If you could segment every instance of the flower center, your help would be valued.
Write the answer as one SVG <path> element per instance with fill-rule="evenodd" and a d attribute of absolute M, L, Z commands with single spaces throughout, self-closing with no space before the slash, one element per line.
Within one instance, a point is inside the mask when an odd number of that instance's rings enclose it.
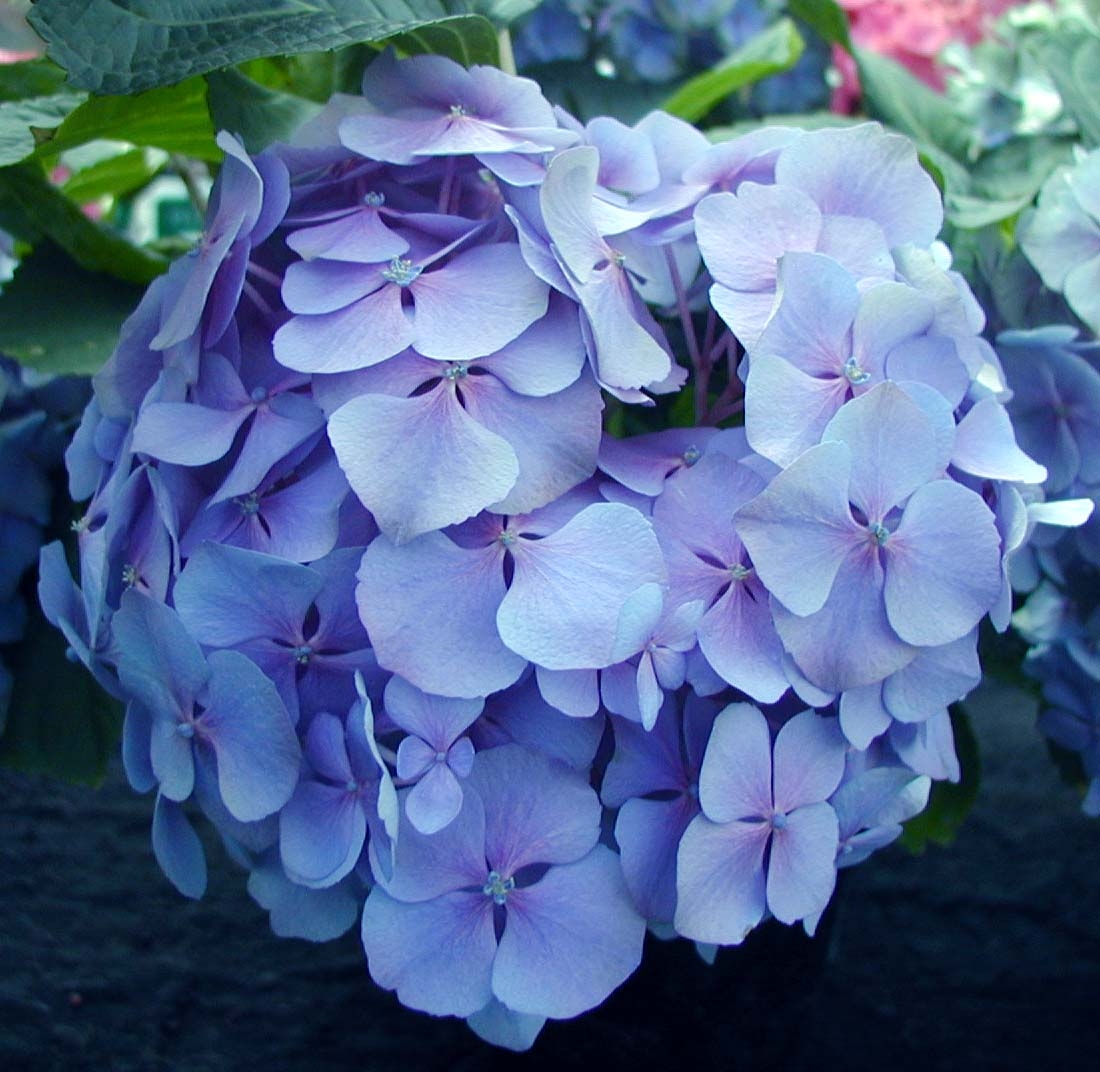
<path fill-rule="evenodd" d="M 753 569 L 740 564 L 736 564 L 728 568 L 728 572 L 734 581 L 742 581 L 752 575 Z"/>
<path fill-rule="evenodd" d="M 414 282 L 421 273 L 422 269 L 406 258 L 400 257 L 394 257 L 387 268 L 381 272 L 382 277 L 402 287 L 408 286 Z"/>
<path fill-rule="evenodd" d="M 258 404 L 268 400 L 268 391 L 266 387 L 260 386 L 256 386 L 250 393 L 250 397 L 253 402 Z"/>
<path fill-rule="evenodd" d="M 308 645 L 301 645 L 291 650 L 297 663 L 304 666 L 308 664 L 313 653 L 312 648 Z"/>
<path fill-rule="evenodd" d="M 871 378 L 870 373 L 863 369 L 855 356 L 850 356 L 844 364 L 843 369 L 844 374 L 848 381 L 853 385 L 862 385 L 868 382 Z"/>
<path fill-rule="evenodd" d="M 136 566 L 132 564 L 124 564 L 121 575 L 123 583 L 127 588 L 132 588 L 137 582 L 138 578 L 138 574 Z"/>
<path fill-rule="evenodd" d="M 784 813 L 776 813 L 771 817 L 770 824 L 773 830 L 781 831 L 787 828 L 788 824 L 788 816 Z"/>
<path fill-rule="evenodd" d="M 503 530 L 498 537 L 500 543 L 506 548 L 509 548 L 515 544 L 517 539 L 516 535 L 512 532 L 508 530 Z"/>
<path fill-rule="evenodd" d="M 495 870 L 491 870 L 482 892 L 491 898 L 496 905 L 502 905 L 506 903 L 508 893 L 515 888 L 515 881 L 513 877 L 504 878 Z"/>
<path fill-rule="evenodd" d="M 701 456 L 701 452 L 696 446 L 692 445 L 685 450 L 682 455 L 682 459 L 686 467 L 692 467 L 698 462 Z"/>
<path fill-rule="evenodd" d="M 259 497 L 257 493 L 253 492 L 247 496 L 233 500 L 239 507 L 243 516 L 254 516 L 259 513 L 260 508 Z"/>
<path fill-rule="evenodd" d="M 363 200 L 364 205 L 374 208 L 381 207 L 385 202 L 385 194 L 375 191 L 371 191 L 364 195 Z"/>
<path fill-rule="evenodd" d="M 443 374 L 445 379 L 452 382 L 464 379 L 468 376 L 469 369 L 467 364 L 463 363 L 450 363 L 447 367 Z"/>
<path fill-rule="evenodd" d="M 880 522 L 876 522 L 868 525 L 867 530 L 871 541 L 880 547 L 886 544 L 890 536 L 889 530 Z"/>
<path fill-rule="evenodd" d="M 463 104 L 454 104 L 450 106 L 450 115 L 455 118 L 467 117 L 470 114 L 467 109 Z"/>

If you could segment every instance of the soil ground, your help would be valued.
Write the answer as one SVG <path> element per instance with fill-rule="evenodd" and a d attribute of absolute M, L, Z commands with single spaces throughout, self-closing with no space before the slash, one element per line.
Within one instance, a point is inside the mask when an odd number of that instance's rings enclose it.
<path fill-rule="evenodd" d="M 117 768 L 98 792 L 0 772 L 0 1071 L 9 1072 L 145 1071 L 384 1072 L 569 1069 L 810 1070 L 1081 1070 L 1100 1067 L 1100 822 L 1086 819 L 1048 761 L 1026 702 L 987 688 L 974 723 L 983 751 L 984 778 L 978 805 L 953 846 L 913 857 L 893 847 L 845 876 L 838 902 L 816 943 L 773 923 L 707 968 L 686 943 L 652 943 L 640 972 L 598 1011 L 573 1022 L 548 1025 L 532 1053 L 519 1057 L 492 1051 L 458 1023 L 411 1014 L 371 983 L 354 933 L 326 946 L 276 938 L 244 890 L 243 875 L 218 851 L 211 852 L 211 888 L 201 903 L 184 902 L 160 875 L 149 848 L 150 798 L 132 795 Z"/>

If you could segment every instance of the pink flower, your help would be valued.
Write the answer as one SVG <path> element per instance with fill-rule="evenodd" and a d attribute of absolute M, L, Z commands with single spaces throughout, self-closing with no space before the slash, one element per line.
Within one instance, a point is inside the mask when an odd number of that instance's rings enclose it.
<path fill-rule="evenodd" d="M 935 59 L 946 44 L 954 40 L 974 44 L 985 36 L 994 19 L 1014 4 L 1015 0 L 838 0 L 849 16 L 852 40 L 856 45 L 894 59 L 936 90 L 943 90 L 943 78 Z M 834 58 L 843 80 L 834 94 L 832 105 L 834 111 L 849 112 L 854 110 L 860 92 L 855 64 L 848 54 L 836 48 Z"/>

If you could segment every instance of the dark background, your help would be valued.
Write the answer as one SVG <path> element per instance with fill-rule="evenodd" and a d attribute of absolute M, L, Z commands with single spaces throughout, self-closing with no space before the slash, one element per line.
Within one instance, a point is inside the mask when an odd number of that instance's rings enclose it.
<path fill-rule="evenodd" d="M 983 750 L 983 785 L 976 808 L 953 846 L 913 857 L 893 847 L 847 874 L 818 942 L 775 924 L 762 926 L 741 949 L 724 951 L 709 969 L 686 942 L 651 944 L 640 972 L 600 1009 L 573 1022 L 549 1024 L 529 1055 L 516 1056 L 487 1048 L 460 1023 L 410 1013 L 369 981 L 355 932 L 323 947 L 272 936 L 264 913 L 246 896 L 242 874 L 215 849 L 210 888 L 203 902 L 187 903 L 161 877 L 148 846 L 152 799 L 134 796 L 116 768 L 101 791 L 75 789 L 44 779 L 0 773 L 0 1070 L 283 1070 L 552 1069 L 702 1069 L 867 1070 L 1091 1069 L 1100 1063 L 1100 823 L 1081 816 L 1075 794 L 1060 783 L 1034 727 L 1033 711 L 1017 695 L 986 688 L 972 720 Z"/>

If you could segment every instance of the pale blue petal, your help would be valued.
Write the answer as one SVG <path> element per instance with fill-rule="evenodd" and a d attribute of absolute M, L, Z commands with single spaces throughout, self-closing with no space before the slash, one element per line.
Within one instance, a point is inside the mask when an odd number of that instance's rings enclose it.
<path fill-rule="evenodd" d="M 616 854 L 601 844 L 576 863 L 552 868 L 535 884 L 509 893 L 505 924 L 492 974 L 492 992 L 501 1002 L 521 1013 L 558 1018 L 571 1018 L 599 1004 L 639 966 L 646 924 L 631 902 Z"/>

